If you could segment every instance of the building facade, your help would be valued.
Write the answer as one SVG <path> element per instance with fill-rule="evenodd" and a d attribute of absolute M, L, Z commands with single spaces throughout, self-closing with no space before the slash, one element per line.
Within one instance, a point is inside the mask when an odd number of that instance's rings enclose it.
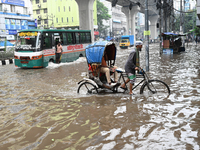
<path fill-rule="evenodd" d="M 113 34 L 114 36 L 118 36 L 126 34 L 127 29 L 126 28 L 127 25 L 126 18 L 125 14 L 121 11 L 122 6 L 118 5 L 114 6 L 116 7 L 112 7 L 111 12 L 112 10 L 112 16 L 113 30 Z"/>
<path fill-rule="evenodd" d="M 105 26 L 109 26 L 109 27 L 106 32 L 108 34 L 103 36 L 111 36 L 116 37 L 114 36 L 129 35 L 131 30 L 127 29 L 127 20 L 126 16 L 122 11 L 122 6 L 118 5 L 117 5 L 114 7 L 112 7 L 110 2 L 102 0 L 101 2 L 105 5 L 104 6 L 108 8 L 108 12 L 111 17 L 111 19 L 103 22 Z M 136 37 L 140 36 L 138 35 L 141 28 L 142 23 L 144 23 L 144 17 L 139 18 L 141 15 L 141 13 L 138 13 L 138 15 L 136 15 L 135 20 L 136 32 L 135 30 L 136 36 Z"/>
<path fill-rule="evenodd" d="M 113 36 L 118 36 L 126 34 L 127 31 L 126 26 L 127 26 L 126 23 L 126 18 L 125 14 L 121 11 L 122 6 L 118 5 L 117 5 L 114 7 L 112 7 L 110 2 L 108 1 L 101 1 L 104 5 L 104 6 L 108 8 L 108 14 L 112 17 L 108 20 L 104 20 L 103 23 L 106 26 L 108 26 L 107 30 L 104 33 L 104 35 L 99 35 L 103 37 L 106 36 L 110 36 L 115 37 Z"/>
<path fill-rule="evenodd" d="M 18 30 L 27 29 L 31 29 L 36 28 L 35 20 L 33 19 L 32 14 L 32 6 L 30 0 L 25 0 L 27 1 L 21 0 L 0 0 L 0 36 L 1 40 L 5 40 L 5 38 L 10 41 L 14 41 L 16 39 L 16 35 Z"/>
<path fill-rule="evenodd" d="M 39 27 L 50 28 L 74 28 L 79 28 L 79 12 L 78 5 L 75 0 L 32 0 L 33 10 L 33 15 L 35 19 L 37 19 L 38 28 Z M 94 12 L 93 10 L 94 25 L 97 25 L 97 17 L 96 0 L 95 1 L 93 7 Z"/>

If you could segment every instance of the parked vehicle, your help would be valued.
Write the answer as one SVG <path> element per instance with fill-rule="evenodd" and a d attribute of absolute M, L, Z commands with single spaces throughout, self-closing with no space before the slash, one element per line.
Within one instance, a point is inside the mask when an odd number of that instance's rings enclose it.
<path fill-rule="evenodd" d="M 182 43 L 182 39 L 181 37 L 186 35 L 182 34 L 176 34 L 169 32 L 164 32 L 166 33 L 162 33 L 161 35 L 163 39 L 163 44 L 162 44 L 163 46 L 162 47 L 163 53 L 170 54 L 176 53 L 180 52 L 185 51 L 185 47 L 183 47 Z"/>
<path fill-rule="evenodd" d="M 134 46 L 134 35 L 123 35 L 122 37 L 121 35 L 120 43 L 119 44 L 120 48 L 125 48 L 125 49 L 129 47 Z"/>

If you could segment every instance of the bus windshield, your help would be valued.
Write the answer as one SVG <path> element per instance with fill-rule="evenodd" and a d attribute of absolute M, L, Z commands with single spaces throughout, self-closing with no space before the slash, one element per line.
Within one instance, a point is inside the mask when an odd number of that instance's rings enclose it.
<path fill-rule="evenodd" d="M 38 40 L 40 36 L 40 33 L 38 32 L 21 32 L 17 34 L 16 50 L 17 51 L 38 51 L 38 50 L 40 47 L 40 42 L 41 44 L 40 40 Z"/>

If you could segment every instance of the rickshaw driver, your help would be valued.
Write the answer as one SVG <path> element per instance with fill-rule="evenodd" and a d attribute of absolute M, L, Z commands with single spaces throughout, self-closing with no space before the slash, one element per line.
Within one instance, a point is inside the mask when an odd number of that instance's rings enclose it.
<path fill-rule="evenodd" d="M 141 51 L 143 43 L 140 41 L 136 41 L 135 46 L 136 46 L 136 50 L 135 47 L 131 53 L 130 53 L 127 61 L 125 65 L 125 71 L 128 76 L 128 79 L 124 82 L 126 83 L 122 84 L 120 88 L 125 89 L 126 89 L 125 86 L 125 84 L 129 82 L 130 80 L 130 84 L 129 88 L 130 90 L 129 94 L 131 95 L 133 94 L 132 89 L 132 88 L 134 84 L 136 79 L 136 75 L 135 74 L 136 70 L 139 70 L 139 65 L 140 67 L 139 60 L 139 51 Z"/>
<path fill-rule="evenodd" d="M 114 66 L 111 68 L 108 67 L 106 62 L 105 57 L 107 57 L 106 51 L 104 51 L 104 57 L 103 55 L 100 71 L 101 73 L 105 73 L 108 85 L 109 86 L 117 86 L 122 85 L 116 81 L 118 81 L 118 74 L 116 70 L 117 68 L 117 66 Z M 114 83 L 111 82 L 110 75 L 110 71 L 114 72 Z"/>

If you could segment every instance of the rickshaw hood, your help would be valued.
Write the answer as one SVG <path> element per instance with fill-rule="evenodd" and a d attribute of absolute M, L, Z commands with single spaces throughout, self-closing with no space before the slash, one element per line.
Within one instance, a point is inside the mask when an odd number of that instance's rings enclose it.
<path fill-rule="evenodd" d="M 96 42 L 95 42 L 87 46 L 86 47 L 85 54 L 86 52 L 86 57 L 88 64 L 95 63 L 101 63 L 103 55 L 104 55 L 104 51 L 106 47 L 107 46 L 115 43 L 107 41 L 98 41 Z M 115 57 L 116 55 L 116 46 L 115 48 Z"/>

